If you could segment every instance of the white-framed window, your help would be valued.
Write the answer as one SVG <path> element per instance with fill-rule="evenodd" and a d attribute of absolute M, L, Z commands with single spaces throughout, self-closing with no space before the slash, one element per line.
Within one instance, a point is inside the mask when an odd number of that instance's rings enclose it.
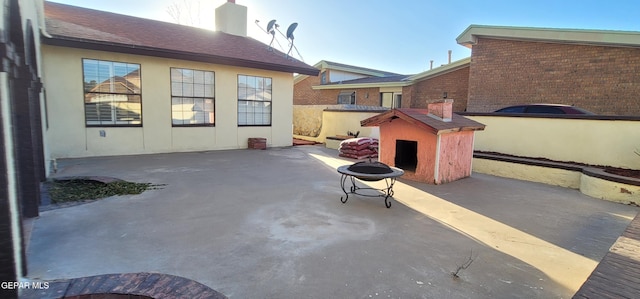
<path fill-rule="evenodd" d="M 383 92 L 381 93 L 380 94 L 380 104 L 382 107 L 393 108 L 400 108 L 401 106 L 402 94 L 390 92 Z"/>
<path fill-rule="evenodd" d="M 356 103 L 356 95 L 355 91 L 341 91 L 338 96 L 338 104 L 352 104 L 352 105 Z"/>
<path fill-rule="evenodd" d="M 211 71 L 198 70 L 179 68 L 171 68 L 171 92 L 172 126 L 215 126 L 215 73 Z"/>
<path fill-rule="evenodd" d="M 142 108 L 141 89 L 140 85 L 141 79 L 140 64 L 108 61 L 89 59 L 82 59 L 83 71 L 85 122 L 86 126 L 142 126 Z"/>
<path fill-rule="evenodd" d="M 238 126 L 270 126 L 272 118 L 272 78 L 246 75 L 238 75 Z"/>

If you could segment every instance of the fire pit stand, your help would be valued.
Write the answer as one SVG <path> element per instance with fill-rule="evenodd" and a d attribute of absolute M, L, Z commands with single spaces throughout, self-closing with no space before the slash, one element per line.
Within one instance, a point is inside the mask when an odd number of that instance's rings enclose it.
<path fill-rule="evenodd" d="M 350 165 L 339 166 L 337 170 L 341 175 L 341 187 L 346 196 L 341 196 L 341 202 L 346 203 L 349 197 L 349 194 L 353 194 L 370 197 L 383 197 L 387 208 L 391 207 L 390 197 L 394 196 L 393 185 L 395 184 L 397 177 L 402 176 L 405 172 L 398 168 L 388 166 L 385 164 L 378 162 L 360 162 Z M 368 187 L 359 187 L 356 183 L 356 179 L 364 181 L 374 181 L 385 180 L 386 188 L 379 189 Z M 376 195 L 359 192 L 361 190 L 371 190 L 376 191 Z M 347 186 L 347 180 L 349 178 L 352 186 Z M 347 187 L 348 187 L 349 192 L 347 192 Z"/>

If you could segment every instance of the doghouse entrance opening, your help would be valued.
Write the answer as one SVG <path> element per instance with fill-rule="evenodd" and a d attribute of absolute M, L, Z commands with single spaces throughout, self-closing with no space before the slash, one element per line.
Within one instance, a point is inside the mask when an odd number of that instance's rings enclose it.
<path fill-rule="evenodd" d="M 417 166 L 417 141 L 396 140 L 396 145 L 395 166 L 404 170 L 415 171 Z"/>

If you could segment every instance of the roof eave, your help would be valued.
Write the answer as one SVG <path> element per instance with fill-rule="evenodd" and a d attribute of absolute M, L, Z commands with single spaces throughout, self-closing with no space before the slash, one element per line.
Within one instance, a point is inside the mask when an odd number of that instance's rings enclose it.
<path fill-rule="evenodd" d="M 411 117 L 400 111 L 396 109 L 393 109 L 388 111 L 369 118 L 364 120 L 360 122 L 362 127 L 372 127 L 379 126 L 384 123 L 391 122 L 395 119 L 401 119 L 409 123 L 420 127 L 435 134 L 439 134 L 439 130 L 428 125 Z"/>
<path fill-rule="evenodd" d="M 134 45 L 101 42 L 93 40 L 77 39 L 56 36 L 49 38 L 43 38 L 42 42 L 47 45 L 76 48 L 101 51 L 114 52 L 165 58 L 202 62 L 225 65 L 253 68 L 267 70 L 317 76 L 320 70 L 313 68 L 306 68 L 269 63 L 215 55 L 210 55 L 195 53 L 174 51 L 160 48 L 143 47 Z"/>
<path fill-rule="evenodd" d="M 486 128 L 485 127 L 484 125 L 478 126 L 465 126 L 447 129 L 439 130 L 436 135 L 441 135 L 443 134 L 459 132 L 466 131 L 482 131 Z"/>
<path fill-rule="evenodd" d="M 309 75 L 298 74 L 294 76 L 294 84 L 296 84 L 300 82 L 309 77 Z"/>
<path fill-rule="evenodd" d="M 453 133 L 463 131 L 479 131 L 484 130 L 486 126 L 484 124 L 478 123 L 475 125 L 470 125 L 450 128 L 440 129 L 433 127 L 426 123 L 416 119 L 397 109 L 394 109 L 371 117 L 361 121 L 361 127 L 372 127 L 379 126 L 384 123 L 393 121 L 395 119 L 401 119 L 411 124 L 422 128 L 436 135 L 440 135 L 449 133 Z"/>
<path fill-rule="evenodd" d="M 341 71 L 366 75 L 374 76 L 379 77 L 384 77 L 384 74 L 379 72 L 368 71 L 338 66 L 329 66 L 328 69 Z"/>
<path fill-rule="evenodd" d="M 392 110 L 387 111 L 374 116 L 368 118 L 361 121 L 360 123 L 362 127 L 373 127 L 378 126 L 382 123 L 386 122 L 388 118 L 389 119 L 392 119 L 395 115 L 396 117 L 395 112 L 397 110 L 392 109 Z"/>
<path fill-rule="evenodd" d="M 365 88 L 388 87 L 401 87 L 408 86 L 413 83 L 409 81 L 403 81 L 401 82 L 393 82 L 371 83 L 349 84 L 350 83 L 344 84 L 332 84 L 318 85 L 312 86 L 312 89 L 317 90 L 345 89 L 346 88 Z"/>
<path fill-rule="evenodd" d="M 462 59 L 443 66 L 432 69 L 409 77 L 408 76 L 407 81 L 417 81 L 426 79 L 445 74 L 461 69 L 470 65 L 471 60 L 470 56 L 466 58 Z"/>
<path fill-rule="evenodd" d="M 370 69 L 366 69 L 355 66 L 351 67 L 347 65 L 335 65 L 334 63 L 324 60 L 320 61 L 313 66 L 320 69 L 327 69 L 336 70 L 354 73 L 371 76 L 379 77 L 383 77 L 387 75 L 387 73 Z"/>
<path fill-rule="evenodd" d="M 572 44 L 594 45 L 599 46 L 630 47 L 640 47 L 640 33 L 629 31 L 599 30 L 571 29 L 543 28 L 523 27 L 496 26 L 476 25 L 471 25 L 455 39 L 459 44 L 470 48 L 477 43 L 478 38 L 486 38 L 542 42 Z"/>

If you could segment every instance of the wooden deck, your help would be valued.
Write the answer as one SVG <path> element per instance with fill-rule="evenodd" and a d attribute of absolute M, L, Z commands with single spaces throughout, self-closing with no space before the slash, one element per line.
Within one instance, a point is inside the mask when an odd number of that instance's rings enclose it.
<path fill-rule="evenodd" d="M 610 249 L 603 259 L 578 291 L 573 297 L 574 299 L 595 298 L 640 298 L 640 212 Z"/>

